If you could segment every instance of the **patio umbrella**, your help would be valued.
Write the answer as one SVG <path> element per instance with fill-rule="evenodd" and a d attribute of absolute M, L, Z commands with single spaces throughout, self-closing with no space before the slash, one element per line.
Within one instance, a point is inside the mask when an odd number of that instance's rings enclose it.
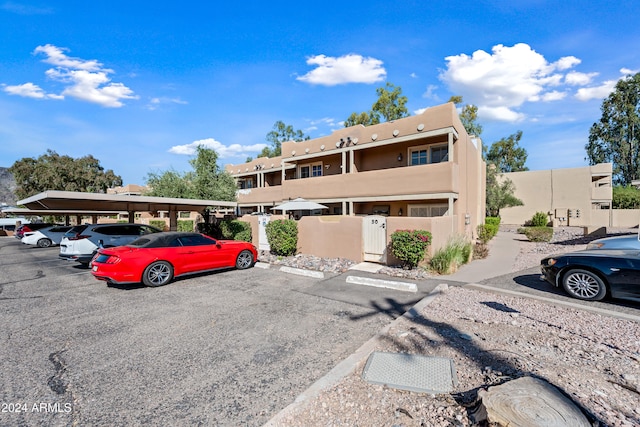
<path fill-rule="evenodd" d="M 295 211 L 299 210 L 303 211 L 307 211 L 323 209 L 328 209 L 328 207 L 318 203 L 306 200 L 302 198 L 298 198 L 291 201 L 286 202 L 280 205 L 271 208 L 271 210 L 291 211 Z"/>

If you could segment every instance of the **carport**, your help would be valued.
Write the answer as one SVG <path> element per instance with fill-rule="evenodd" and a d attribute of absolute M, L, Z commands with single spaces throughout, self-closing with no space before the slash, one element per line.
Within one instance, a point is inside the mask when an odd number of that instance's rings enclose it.
<path fill-rule="evenodd" d="M 177 231 L 177 217 L 179 211 L 195 211 L 203 213 L 204 218 L 208 218 L 207 208 L 231 208 L 235 210 L 237 206 L 236 202 L 158 197 L 96 193 L 61 191 L 54 190 L 43 192 L 17 202 L 17 204 L 29 209 L 22 212 L 24 215 L 41 214 L 55 215 L 53 214 L 67 215 L 76 212 L 91 212 L 91 215 L 107 215 L 122 212 L 128 212 L 129 222 L 134 222 L 136 212 L 168 211 L 170 220 L 170 230 Z"/>

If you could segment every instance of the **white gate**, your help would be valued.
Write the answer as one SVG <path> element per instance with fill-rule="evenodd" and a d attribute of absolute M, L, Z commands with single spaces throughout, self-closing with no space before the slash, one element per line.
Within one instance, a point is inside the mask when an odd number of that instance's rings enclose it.
<path fill-rule="evenodd" d="M 381 263 L 386 263 L 387 248 L 386 229 L 386 217 L 382 216 L 368 216 L 363 218 L 363 243 L 364 261 L 367 261 Z"/>
<path fill-rule="evenodd" d="M 266 233 L 266 226 L 270 219 L 270 215 L 258 215 L 258 227 L 259 231 L 258 242 L 258 250 L 270 251 L 270 245 L 269 245 Z"/>

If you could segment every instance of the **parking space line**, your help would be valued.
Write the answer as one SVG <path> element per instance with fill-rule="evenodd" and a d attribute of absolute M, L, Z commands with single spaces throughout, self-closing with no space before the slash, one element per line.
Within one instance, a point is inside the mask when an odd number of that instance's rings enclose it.
<path fill-rule="evenodd" d="M 393 289 L 402 291 L 413 292 L 417 292 L 417 285 L 413 283 L 405 282 L 401 282 L 368 278 L 355 276 L 348 276 L 346 280 L 347 283 L 369 286 L 385 288 Z"/>

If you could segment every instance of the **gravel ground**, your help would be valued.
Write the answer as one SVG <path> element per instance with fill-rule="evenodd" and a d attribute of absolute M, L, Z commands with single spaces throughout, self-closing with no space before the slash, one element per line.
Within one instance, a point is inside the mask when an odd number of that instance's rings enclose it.
<path fill-rule="evenodd" d="M 451 358 L 454 362 L 458 383 L 452 393 L 435 395 L 403 391 L 368 383 L 361 378 L 365 360 L 360 361 L 355 371 L 330 388 L 324 390 L 275 422 L 279 426 L 462 426 L 483 425 L 474 421 L 473 416 L 479 390 L 524 376 L 532 376 L 544 379 L 557 387 L 580 406 L 593 425 L 614 426 L 640 426 L 640 329 L 637 322 L 618 319 L 516 297 L 504 296 L 449 286 L 414 319 L 401 318 L 377 340 L 375 351 L 416 354 Z M 543 255 L 582 249 L 590 239 L 581 236 L 581 229 L 557 229 L 551 243 L 532 243 L 524 241 L 513 269 L 517 271 L 537 265 Z"/>

